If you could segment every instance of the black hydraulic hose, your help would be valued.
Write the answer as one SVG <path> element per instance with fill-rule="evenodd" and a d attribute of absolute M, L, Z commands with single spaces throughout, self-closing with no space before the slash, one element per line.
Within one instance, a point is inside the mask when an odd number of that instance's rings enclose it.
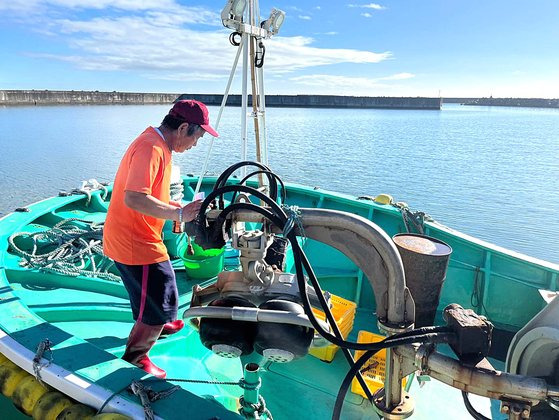
<path fill-rule="evenodd" d="M 277 201 L 277 186 L 276 179 L 281 184 L 282 194 L 281 201 L 283 205 L 286 201 L 286 195 L 284 183 L 278 175 L 271 171 L 262 170 L 258 170 L 251 173 L 244 177 L 238 184 L 243 185 L 246 181 L 255 175 L 260 174 L 266 174 L 269 180 L 271 176 L 275 179 L 273 185 L 270 181 L 270 195 L 272 198 L 276 197 Z M 272 184 L 275 189 L 275 192 L 272 188 Z M 232 196 L 235 197 L 235 194 Z M 231 200 L 234 201 L 234 198 Z"/>
<path fill-rule="evenodd" d="M 265 165 L 258 162 L 250 161 L 242 161 L 228 167 L 218 178 L 214 187 L 214 190 L 221 187 L 225 185 L 230 176 L 238 169 L 244 166 L 254 166 L 259 168 L 263 170 L 271 171 L 270 168 Z"/>
<path fill-rule="evenodd" d="M 224 194 L 228 192 L 232 192 L 236 191 L 249 193 L 262 200 L 263 201 L 275 210 L 280 209 L 279 205 L 269 197 L 261 192 L 254 188 L 242 185 L 229 185 L 213 190 L 205 199 L 202 204 L 198 214 L 202 223 L 205 219 L 206 215 L 205 213 L 210 204 L 216 197 Z M 282 226 L 280 226 L 281 229 L 286 221 L 282 221 Z"/>
<path fill-rule="evenodd" d="M 468 397 L 468 393 L 464 391 L 462 391 L 463 400 L 467 410 L 472 417 L 477 420 L 491 420 L 480 413 L 476 411 L 474 407 L 471 404 Z"/>
<path fill-rule="evenodd" d="M 346 375 L 338 392 L 332 416 L 332 420 L 339 420 L 345 397 L 353 379 L 369 359 L 375 355 L 380 349 L 368 350 L 355 362 Z M 448 339 L 454 335 L 450 332 L 440 332 L 406 336 L 401 337 L 414 331 L 412 331 L 390 337 L 391 341 L 386 343 L 388 339 L 383 340 L 386 344 L 385 348 L 389 348 L 414 343 L 439 342 L 448 342 Z"/>
<path fill-rule="evenodd" d="M 244 177 L 239 183 L 239 184 L 243 185 L 248 179 L 257 174 L 265 174 L 268 179 L 270 186 L 269 196 L 275 201 L 277 201 L 278 195 L 278 187 L 277 182 L 278 179 L 281 184 L 283 188 L 284 186 L 283 182 L 279 176 L 269 169 L 265 170 L 264 169 L 260 169 L 249 174 Z"/>
<path fill-rule="evenodd" d="M 262 164 L 258 162 L 250 161 L 243 161 L 232 165 L 222 172 L 216 181 L 213 189 L 214 191 L 221 187 L 225 186 L 230 176 L 238 169 L 244 166 L 254 166 L 260 169 L 264 170 L 271 171 L 267 166 Z M 219 205 L 223 210 L 224 204 L 223 198 L 221 198 Z M 276 197 L 273 199 L 275 200 L 278 198 Z"/>

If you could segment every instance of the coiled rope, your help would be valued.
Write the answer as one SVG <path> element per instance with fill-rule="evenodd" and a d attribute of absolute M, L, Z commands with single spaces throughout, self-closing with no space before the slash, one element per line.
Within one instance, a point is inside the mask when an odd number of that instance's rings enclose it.
<path fill-rule="evenodd" d="M 170 196 L 172 201 L 178 202 L 180 203 L 184 196 L 184 186 L 182 182 L 182 180 L 178 181 L 180 182 L 171 183 L 170 186 Z"/>
<path fill-rule="evenodd" d="M 296 224 L 298 230 L 296 234 L 304 238 L 304 231 L 301 219 L 301 212 L 298 206 L 292 206 L 282 205 L 281 207 L 288 217 L 287 221 L 283 229 L 283 234 L 286 238 Z"/>
<path fill-rule="evenodd" d="M 41 232 L 19 232 L 10 236 L 8 240 L 12 251 L 22 258 L 21 265 L 28 268 L 37 269 L 43 272 L 53 273 L 75 277 L 80 275 L 118 282 L 120 277 L 108 271 L 114 262 L 103 255 L 102 239 L 103 233 L 103 224 L 75 218 L 69 218 L 58 223 L 49 230 Z M 33 245 L 30 253 L 22 249 L 15 243 L 18 238 L 27 238 L 32 240 Z M 71 222 L 79 222 L 87 226 L 83 228 Z"/>
<path fill-rule="evenodd" d="M 272 414 L 266 406 L 264 398 L 259 394 L 259 401 L 257 404 L 247 403 L 242 395 L 239 399 L 239 403 L 241 406 L 239 409 L 239 413 L 244 417 L 249 419 L 260 418 L 265 415 L 268 420 L 273 420 Z M 258 417 L 254 414 L 258 412 Z"/>
<path fill-rule="evenodd" d="M 422 235 L 424 234 L 424 225 L 425 221 L 433 221 L 433 219 L 427 214 L 421 211 L 412 212 L 407 204 L 403 202 L 399 202 L 392 204 L 395 207 L 401 212 L 403 220 L 405 224 L 406 229 L 408 233 L 413 233 L 413 230 Z"/>

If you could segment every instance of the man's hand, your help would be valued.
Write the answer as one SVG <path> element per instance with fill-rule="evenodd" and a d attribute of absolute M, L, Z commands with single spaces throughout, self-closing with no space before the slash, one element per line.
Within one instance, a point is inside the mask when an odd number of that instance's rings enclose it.
<path fill-rule="evenodd" d="M 189 222 L 193 220 L 199 212 L 202 202 L 202 200 L 196 200 L 183 207 L 179 203 L 172 201 L 168 204 L 163 202 L 148 194 L 132 191 L 126 191 L 124 200 L 126 205 L 132 209 L 146 215 L 167 220 L 179 221 L 179 208 L 182 213 L 182 218 L 183 222 Z"/>
<path fill-rule="evenodd" d="M 182 207 L 182 218 L 183 222 L 190 222 L 196 218 L 201 207 L 203 200 L 196 200 Z"/>
<path fill-rule="evenodd" d="M 169 203 L 171 205 L 175 207 L 182 207 L 182 204 L 179 202 L 174 201 L 170 200 Z"/>

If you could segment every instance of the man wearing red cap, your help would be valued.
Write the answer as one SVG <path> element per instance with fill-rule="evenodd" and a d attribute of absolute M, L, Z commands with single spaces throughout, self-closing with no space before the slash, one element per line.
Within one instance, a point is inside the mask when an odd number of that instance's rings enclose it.
<path fill-rule="evenodd" d="M 203 103 L 192 100 L 183 100 L 175 103 L 159 127 L 149 127 L 130 145 L 121 162 L 115 178 L 111 199 L 104 227 L 103 245 L 105 254 L 114 260 L 128 293 L 135 322 L 128 339 L 123 359 L 162 379 L 167 373 L 152 363 L 148 356 L 149 351 L 161 334 L 173 334 L 184 326 L 183 320 L 177 320 L 178 296 L 175 275 L 161 235 L 165 220 L 188 222 L 195 218 L 201 206 L 201 200 L 194 201 L 184 206 L 170 200 L 171 152 L 181 153 L 195 146 L 199 138 L 206 132 L 217 138 L 218 134 L 209 124 L 208 110 Z"/>

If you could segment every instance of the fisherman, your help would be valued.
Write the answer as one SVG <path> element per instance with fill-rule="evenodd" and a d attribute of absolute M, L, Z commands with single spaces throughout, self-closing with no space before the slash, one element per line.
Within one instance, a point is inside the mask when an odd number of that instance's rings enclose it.
<path fill-rule="evenodd" d="M 166 378 L 166 372 L 151 362 L 147 354 L 161 334 L 174 334 L 184 327 L 184 321 L 177 320 L 178 296 L 175 274 L 161 236 L 165 220 L 172 220 L 180 223 L 192 221 L 196 216 L 201 206 L 201 199 L 184 205 L 170 200 L 170 182 L 172 162 L 172 152 L 182 153 L 197 145 L 198 140 L 207 132 L 216 138 L 219 134 L 210 126 L 208 110 L 203 103 L 193 100 L 182 100 L 176 102 L 158 128 L 149 127 L 129 146 L 122 159 L 115 178 L 112 194 L 104 228 L 103 247 L 105 255 L 113 259 L 128 293 L 135 323 L 129 335 L 123 359 L 160 378 Z"/>

